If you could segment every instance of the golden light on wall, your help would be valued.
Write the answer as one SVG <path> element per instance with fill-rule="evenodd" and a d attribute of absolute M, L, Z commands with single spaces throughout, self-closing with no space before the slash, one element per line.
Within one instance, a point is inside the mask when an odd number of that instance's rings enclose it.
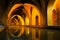
<path fill-rule="evenodd" d="M 35 40 L 36 37 L 35 37 L 36 36 L 36 29 L 30 29 L 30 28 L 27 28 L 25 27 L 27 25 L 28 27 L 30 27 L 30 26 L 35 26 L 36 27 L 37 26 L 37 27 L 43 26 L 45 22 L 45 20 L 44 20 L 43 16 L 40 10 L 35 6 L 31 4 L 25 3 L 25 4 L 22 4 L 22 3 L 21 4 L 16 4 L 12 6 L 12 8 L 10 10 L 8 14 L 7 26 L 10 26 L 8 27 L 9 28 L 9 32 L 13 37 L 20 37 L 25 32 L 28 35 L 30 33 L 30 31 L 32 32 L 33 37 L 32 36 L 33 40 Z M 15 33 L 20 30 L 20 32 L 16 35 L 13 34 L 12 29 L 14 32 Z M 39 40 L 40 40 L 40 31 L 38 33 L 39 34 Z M 18 9 L 19 11 L 17 11 Z M 31 30 L 33 30 L 33 31 L 31 31 Z M 20 7 L 22 7 L 20 8 Z M 19 9 L 20 9 L 20 10 Z M 17 12 L 16 11 L 17 11 Z M 34 34 L 33 34 L 34 33 Z"/>
<path fill-rule="evenodd" d="M 40 10 L 36 7 L 34 5 L 25 3 L 24 6 L 28 13 L 28 15 L 26 15 L 30 18 L 31 22 L 30 20 L 31 24 L 32 25 L 36 25 L 36 16 L 38 16 L 38 25 L 44 25 L 44 21 L 45 21 L 43 18 L 43 16 L 41 12 L 41 10 Z"/>
<path fill-rule="evenodd" d="M 47 9 L 47 20 L 48 26 L 52 26 L 53 25 L 52 22 L 52 10 L 54 9 L 53 5 L 54 7 L 54 1 L 52 4 L 51 1 L 49 1 Z"/>
<path fill-rule="evenodd" d="M 60 8 L 60 0 L 55 0 L 54 5 L 54 7 L 55 9 Z"/>
<path fill-rule="evenodd" d="M 47 20 L 49 26 L 59 26 L 60 24 L 60 20 L 59 22 L 60 18 L 59 16 L 60 16 L 59 12 L 60 14 L 60 0 L 55 0 L 55 2 L 54 0 L 52 4 L 51 1 L 49 2 L 47 10 L 47 18 L 48 22 Z"/>
<path fill-rule="evenodd" d="M 25 19 L 25 25 L 29 25 L 29 18 L 27 16 Z M 25 28 L 26 34 L 29 34 L 29 28 Z"/>

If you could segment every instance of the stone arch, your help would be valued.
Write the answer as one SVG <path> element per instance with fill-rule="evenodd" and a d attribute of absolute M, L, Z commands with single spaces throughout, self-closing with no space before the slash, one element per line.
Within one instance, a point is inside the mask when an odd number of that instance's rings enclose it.
<path fill-rule="evenodd" d="M 12 28 L 14 29 L 16 27 L 15 31 L 17 29 L 17 31 L 20 30 L 20 33 L 16 36 L 14 34 L 11 33 L 10 29 L 9 32 L 11 34 L 11 36 L 13 36 L 13 37 L 20 37 L 24 33 L 24 27 L 21 26 L 24 25 L 24 21 L 23 18 L 20 15 L 13 15 L 9 21 L 10 22 L 12 21 L 12 22 L 14 21 L 13 19 L 16 16 L 18 17 L 18 19 L 20 21 L 16 22 L 17 21 L 17 19 L 15 19 L 16 21 L 15 20 L 16 24 L 18 24 L 18 25 L 8 25 L 9 27 L 8 28 L 11 28 L 11 26 L 13 26 Z M 20 23 L 22 24 L 20 25 Z M 16 26 L 14 27 L 14 26 Z M 12 20 L 13 20 L 13 21 Z M 10 23 L 9 23 L 10 24 Z"/>

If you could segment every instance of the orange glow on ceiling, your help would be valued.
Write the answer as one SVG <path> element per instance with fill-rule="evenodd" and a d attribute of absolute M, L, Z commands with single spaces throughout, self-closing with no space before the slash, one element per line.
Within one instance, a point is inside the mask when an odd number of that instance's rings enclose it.
<path fill-rule="evenodd" d="M 54 7 L 56 8 L 60 8 L 60 0 L 55 0 Z"/>

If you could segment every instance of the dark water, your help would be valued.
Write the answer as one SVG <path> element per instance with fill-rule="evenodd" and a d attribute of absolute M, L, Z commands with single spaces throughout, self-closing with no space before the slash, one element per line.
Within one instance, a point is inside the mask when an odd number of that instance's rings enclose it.
<path fill-rule="evenodd" d="M 47 29 L 41 28 L 43 29 L 29 27 L 24 27 L 26 28 L 30 28 L 29 31 L 30 29 L 29 34 L 26 34 L 26 31 L 24 29 L 24 33 L 19 37 L 12 37 L 9 32 L 8 31 L 7 33 L 5 28 L 4 30 L 0 32 L 0 40 L 60 40 L 60 30 L 52 29 Z M 34 29 L 35 31 L 36 32 L 33 31 Z M 17 32 L 16 34 L 18 35 Z M 35 34 L 35 35 L 34 36 L 34 34 Z"/>

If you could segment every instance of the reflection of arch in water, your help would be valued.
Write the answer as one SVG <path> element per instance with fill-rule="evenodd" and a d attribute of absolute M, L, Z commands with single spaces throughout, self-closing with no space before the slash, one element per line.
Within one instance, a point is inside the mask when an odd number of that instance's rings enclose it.
<path fill-rule="evenodd" d="M 36 6 L 29 4 L 26 3 L 24 6 L 28 13 L 29 18 L 28 16 L 29 20 L 28 24 L 32 25 L 36 25 L 36 22 L 38 26 L 39 25 L 44 25 L 44 21 L 41 13 L 39 9 L 38 11 L 38 8 Z M 36 29 L 31 29 L 32 33 L 32 40 L 36 40 Z M 40 40 L 40 30 L 38 33 L 39 37 L 38 35 L 38 40 Z M 36 19 L 36 15 L 38 17 L 37 20 Z M 38 21 L 38 24 L 37 22 L 35 21 Z M 33 30 L 33 31 L 32 32 L 32 30 Z M 28 31 L 28 33 L 29 33 L 29 32 Z M 33 33 L 34 33 L 34 34 L 33 35 Z"/>
<path fill-rule="evenodd" d="M 37 28 L 36 30 L 36 38 L 39 40 L 40 38 L 40 32 Z M 37 20 L 39 20 L 37 15 L 36 17 L 36 26 L 39 25 L 39 21 Z"/>
<path fill-rule="evenodd" d="M 9 24 L 8 27 L 11 24 L 10 22 L 13 20 L 14 17 L 18 22 L 15 21 L 16 22 L 16 24 L 19 24 L 17 26 L 15 25 L 16 27 L 21 24 L 21 25 L 24 25 L 24 21 L 23 18 L 19 15 L 17 13 L 13 15 L 13 12 L 18 8 L 22 6 L 22 4 L 16 4 L 12 6 L 12 8 L 10 10 L 8 14 L 8 20 L 7 20 L 7 24 Z M 19 30 L 22 31 L 17 35 L 17 37 L 21 36 L 23 34 L 24 31 L 24 27 L 21 27 L 22 29 Z M 15 35 L 10 32 L 14 36 Z M 18 19 L 15 18 L 16 16 Z M 14 30 L 17 30 L 18 28 Z M 20 28 L 20 25 L 19 28 Z M 17 14 L 17 15 L 16 14 Z M 13 27 L 14 28 L 14 27 Z"/>
<path fill-rule="evenodd" d="M 14 10 L 15 10 L 22 5 L 24 6 L 25 10 L 23 9 L 23 12 L 25 12 L 26 16 L 25 16 L 23 21 L 25 21 L 25 24 L 22 25 L 36 25 L 36 21 L 38 21 L 37 25 L 44 25 L 44 21 L 46 21 L 43 19 L 43 16 L 40 10 L 35 6 L 31 4 L 27 4 L 26 2 L 24 5 L 23 4 L 15 4 L 15 5 L 14 4 L 10 11 L 8 15 L 8 22 L 11 22 L 9 20 L 13 19 L 14 18 L 13 16 L 16 14 L 12 15 Z M 35 34 L 36 33 L 36 30 L 32 29 L 33 31 L 32 31 L 32 36 L 34 36 L 32 37 L 33 38 L 33 40 L 35 40 L 36 37 L 35 36 L 37 35 Z M 36 16 L 38 16 L 38 20 L 36 20 Z M 39 35 L 40 35 L 40 31 L 39 31 Z M 28 31 L 28 34 L 29 34 L 29 31 Z M 29 30 L 29 27 L 28 30 Z M 21 18 L 19 17 L 19 18 Z M 17 14 L 17 13 L 16 13 Z M 18 17 L 18 16 L 17 16 Z M 20 19 L 21 20 L 21 19 Z M 21 21 L 22 22 L 22 21 Z M 34 33 L 34 34 L 33 34 Z M 34 37 L 34 38 L 33 37 Z"/>
<path fill-rule="evenodd" d="M 15 25 L 15 27 L 12 28 L 14 29 L 16 27 L 16 28 L 15 30 L 19 30 L 20 28 L 20 33 L 16 36 L 19 37 L 23 34 L 24 30 L 24 27 L 22 27 L 18 26 L 19 24 L 17 23 L 21 23 L 21 25 L 24 25 L 24 21 L 22 17 L 18 15 L 13 15 L 15 16 L 11 17 L 12 18 L 8 21 L 11 22 L 11 20 L 15 21 L 12 19 L 16 16 L 18 17 L 19 22 L 14 21 L 18 24 L 17 26 L 15 24 L 14 27 Z M 9 31 L 12 36 L 15 37 L 14 34 L 13 34 Z M 11 26 L 10 25 L 10 27 L 11 27 Z"/>
<path fill-rule="evenodd" d="M 37 25 L 42 25 L 42 20 L 41 22 L 42 18 L 41 13 L 39 11 L 36 7 L 34 9 L 33 7 L 32 14 L 32 25 L 36 25 L 37 28 Z M 34 33 L 33 36 L 34 36 L 33 40 L 36 40 L 37 38 L 36 37 L 36 30 L 37 30 L 39 29 L 34 30 L 34 28 L 32 33 Z M 40 38 L 39 36 L 41 35 L 39 34 L 40 32 L 39 30 L 38 35 L 39 35 L 38 38 Z M 41 39 L 37 39 L 39 40 Z M 36 39 L 35 39 L 35 38 L 36 38 Z"/>
<path fill-rule="evenodd" d="M 36 26 L 36 21 L 38 21 L 37 25 L 42 25 L 43 22 L 42 22 L 43 20 L 41 19 L 43 19 L 42 15 L 40 11 L 41 10 L 37 10 L 39 9 L 35 6 L 33 5 L 31 5 L 31 10 L 33 11 L 29 11 L 31 16 L 30 21 L 31 25 L 35 26 L 36 28 L 35 24 Z M 36 29 L 31 29 L 32 33 L 32 40 L 37 40 L 36 37 Z M 40 30 L 38 33 L 39 35 L 38 40 L 40 40 Z M 36 20 L 36 16 L 38 16 L 38 19 L 37 17 L 38 20 Z M 32 30 L 33 30 L 33 31 L 32 32 Z M 34 34 L 33 35 L 33 33 L 34 33 Z M 42 21 L 41 21 L 41 20 L 42 20 Z"/>
<path fill-rule="evenodd" d="M 32 25 L 36 25 L 36 22 L 37 23 L 37 25 L 44 25 L 44 22 L 42 14 L 40 10 L 35 6 L 31 4 L 27 4 L 27 2 L 24 6 L 28 13 L 29 19 L 30 22 L 28 22 Z M 36 30 L 34 29 L 30 29 L 34 31 L 32 31 L 32 37 L 33 35 L 32 39 L 32 40 L 36 40 Z M 38 20 L 36 20 L 36 19 L 36 15 L 38 18 L 37 17 Z M 40 35 L 40 30 L 38 34 Z M 35 21 L 38 21 L 38 23 L 37 22 Z M 35 34 L 33 34 L 33 33 L 34 33 Z M 40 39 L 40 36 L 39 37 Z"/>

